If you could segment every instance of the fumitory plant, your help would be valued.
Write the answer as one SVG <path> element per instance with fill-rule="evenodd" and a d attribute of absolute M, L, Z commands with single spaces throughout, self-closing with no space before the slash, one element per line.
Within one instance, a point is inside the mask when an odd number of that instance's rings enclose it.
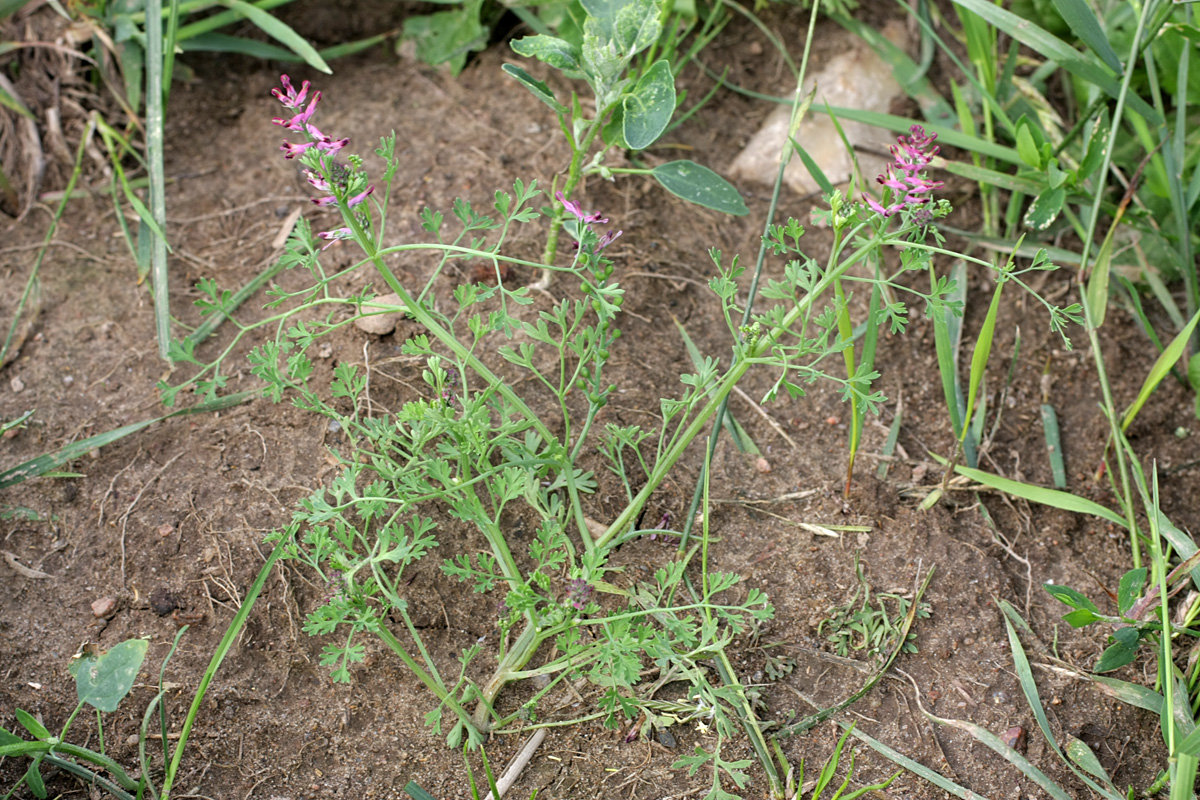
<path fill-rule="evenodd" d="M 538 702 L 563 682 L 584 678 L 599 689 L 599 708 L 587 716 L 614 726 L 634 717 L 659 727 L 694 720 L 713 727 L 719 739 L 711 755 L 716 789 L 722 773 L 741 786 L 740 764 L 720 759 L 721 744 L 743 719 L 759 731 L 741 684 L 709 682 L 708 663 L 721 663 L 728 642 L 772 617 L 766 594 L 754 587 L 730 593 L 740 577 L 708 570 L 708 514 L 702 537 L 642 581 L 610 563 L 615 547 L 664 530 L 637 527 L 649 500 L 751 366 L 767 367 L 778 375 L 764 402 L 783 392 L 800 398 L 807 383 L 830 378 L 857 407 L 874 412 L 885 397 L 870 385 L 878 373 L 862 362 L 844 379 L 829 376 L 823 362 L 851 348 L 853 335 L 840 323 L 850 312 L 851 292 L 835 291 L 840 281 L 869 283 L 874 294 L 868 324 L 903 332 L 909 310 L 893 297 L 901 291 L 944 307 L 947 281 L 922 294 L 901 278 L 943 251 L 933 223 L 949 211 L 948 203 L 884 201 L 901 206 L 889 215 L 835 192 L 822 216 L 835 231 L 835 243 L 824 265 L 802 254 L 799 222 L 770 226 L 763 248 L 790 259 L 761 294 L 775 305 L 746 311 L 738 306 L 739 259 L 709 251 L 717 274 L 710 283 L 731 333 L 732 366 L 707 358 L 694 374 L 682 375 L 679 396 L 660 399 L 658 427 L 622 426 L 603 419 L 614 386 L 606 374 L 612 350 L 628 346 L 618 326 L 625 295 L 605 249 L 622 231 L 559 192 L 555 198 L 575 243 L 571 265 L 557 268 L 579 282 L 579 294 L 535 309 L 528 288 L 505 286 L 501 267 L 553 268 L 503 255 L 511 230 L 538 221 L 536 181 L 496 193 L 486 214 L 461 198 L 454 203 L 455 237 L 447 239 L 443 214 L 427 209 L 420 216 L 429 241 L 387 246 L 381 240 L 398 164 L 393 134 L 375 151 L 386 167 L 373 182 L 360 156 L 344 155 L 349 140 L 328 135 L 313 124 L 321 96 L 284 78 L 275 95 L 292 116 L 275 121 L 294 136 L 279 149 L 302 166 L 321 206 L 338 212 L 341 221 L 316 234 L 301 220 L 282 265 L 308 274 L 307 287 L 291 291 L 273 285 L 266 319 L 240 326 L 233 343 L 206 364 L 186 339 L 171 348 L 177 359 L 200 367 L 184 384 L 160 387 L 168 402 L 186 388 L 212 397 L 225 385 L 224 361 L 242 337 L 259 330 L 272 331 L 250 354 L 251 372 L 263 381 L 263 395 L 325 415 L 342 438 L 331 450 L 338 474 L 300 503 L 289 525 L 271 535 L 287 558 L 308 567 L 326 589 L 318 607 L 307 615 L 306 632 L 329 638 L 321 660 L 341 682 L 366 655 L 363 637 L 377 637 L 430 691 L 438 702 L 426 719 L 438 731 L 449 714 L 449 741 L 479 743 L 486 734 L 554 723 L 539 721 Z M 421 331 L 402 344 L 403 355 L 420 365 L 421 390 L 391 414 L 369 414 L 368 376 L 352 363 L 338 363 L 328 390 L 315 386 L 311 346 L 362 314 L 405 312 Z M 444 547 L 440 571 L 494 597 L 496 662 L 483 669 L 480 642 L 464 648 L 456 675 L 439 668 L 414 622 L 409 588 L 415 563 Z M 389 266 L 392 255 L 420 249 L 438 256 L 422 286 L 405 286 Z M 608 524 L 597 522 L 589 495 L 615 479 L 629 502 Z M 364 259 L 336 273 L 324 270 L 321 253 L 336 242 L 361 249 Z M 206 279 L 198 305 L 205 314 L 232 314 L 230 295 Z M 506 684 L 538 677 L 534 694 L 515 710 L 501 696 Z M 475 263 L 458 275 L 495 274 L 496 283 L 461 283 L 449 290 L 452 263 Z M 657 688 L 680 680 L 690 686 L 684 701 L 655 699 Z M 458 535 L 465 525 L 483 536 L 480 551 L 465 550 Z M 356 294 L 340 297 L 336 287 L 370 267 Z M 899 250 L 899 266 L 890 275 L 879 271 L 882 251 Z M 513 516 L 536 522 L 524 541 L 510 532 Z M 399 299 L 385 303 L 372 288 L 379 281 Z M 864 262 L 878 265 L 874 278 L 851 272 Z M 599 475 L 587 465 L 598 456 L 607 469 Z"/>

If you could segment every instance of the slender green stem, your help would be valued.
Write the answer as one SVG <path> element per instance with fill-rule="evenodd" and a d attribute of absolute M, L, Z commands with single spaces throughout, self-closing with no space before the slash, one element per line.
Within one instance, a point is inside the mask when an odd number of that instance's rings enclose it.
<path fill-rule="evenodd" d="M 377 630 L 377 634 L 384 642 L 405 664 L 420 681 L 438 698 L 440 703 L 444 704 L 451 709 L 468 730 L 473 740 L 479 740 L 478 733 L 474 726 L 468 713 L 441 684 L 422 668 L 405 649 L 400 641 L 385 626 L 380 626 Z"/>

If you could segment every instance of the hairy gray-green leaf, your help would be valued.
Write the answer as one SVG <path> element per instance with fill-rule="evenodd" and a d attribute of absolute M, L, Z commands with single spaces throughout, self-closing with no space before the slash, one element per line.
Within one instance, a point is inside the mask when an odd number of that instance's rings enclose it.
<path fill-rule="evenodd" d="M 86 656 L 72 662 L 67 670 L 75 677 L 79 702 L 85 702 L 102 711 L 110 712 L 116 710 L 119 703 L 131 690 L 148 650 L 149 642 L 144 639 L 131 639 L 116 645 L 103 654 Z"/>
<path fill-rule="evenodd" d="M 710 169 L 690 161 L 681 160 L 666 163 L 653 169 L 652 174 L 661 185 L 673 194 L 701 206 L 737 216 L 747 215 L 749 211 L 736 188 L 722 177 Z"/>
<path fill-rule="evenodd" d="M 544 35 L 534 35 L 515 40 L 511 43 L 512 50 L 523 56 L 535 58 L 551 66 L 564 71 L 579 73 L 582 69 L 579 51 L 567 41 L 555 37 Z"/>
<path fill-rule="evenodd" d="M 506 63 L 502 65 L 502 70 L 514 78 L 524 86 L 541 101 L 552 108 L 557 114 L 566 114 L 568 109 L 558 102 L 550 88 L 543 82 L 537 80 L 518 66 Z"/>
<path fill-rule="evenodd" d="M 1065 202 L 1066 196 L 1066 188 L 1061 187 L 1054 189 L 1047 189 L 1038 195 L 1027 211 L 1024 220 L 1026 227 L 1039 232 L 1047 229 L 1057 218 Z"/>
<path fill-rule="evenodd" d="M 626 95 L 623 104 L 623 132 L 625 141 L 630 149 L 640 150 L 650 146 L 665 130 L 675 110 L 676 96 L 673 73 L 667 60 L 663 59 L 654 63 L 646 73 L 640 78 L 630 94 Z"/>

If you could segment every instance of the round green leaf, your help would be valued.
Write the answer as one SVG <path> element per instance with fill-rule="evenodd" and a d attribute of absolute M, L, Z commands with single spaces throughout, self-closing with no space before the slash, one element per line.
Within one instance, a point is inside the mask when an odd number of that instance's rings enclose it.
<path fill-rule="evenodd" d="M 99 710 L 109 712 L 114 711 L 122 699 L 128 695 L 148 651 L 149 641 L 144 639 L 133 639 L 120 643 L 103 654 L 85 656 L 72 662 L 68 669 L 76 681 L 79 701 L 88 703 Z"/>
<path fill-rule="evenodd" d="M 623 101 L 623 132 L 625 141 L 631 149 L 640 150 L 650 146 L 665 130 L 676 108 L 676 95 L 673 75 L 668 62 L 663 59 L 654 63 L 640 79 Z"/>
<path fill-rule="evenodd" d="M 712 170 L 690 161 L 682 160 L 660 165 L 652 170 L 652 174 L 659 183 L 670 192 L 683 199 L 701 206 L 736 216 L 747 215 L 749 211 L 736 188 Z"/>

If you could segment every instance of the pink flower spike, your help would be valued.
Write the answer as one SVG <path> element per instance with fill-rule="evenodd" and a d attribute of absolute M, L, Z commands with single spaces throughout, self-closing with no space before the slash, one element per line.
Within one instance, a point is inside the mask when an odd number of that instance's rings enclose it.
<path fill-rule="evenodd" d="M 274 87 L 271 92 L 286 108 L 299 108 L 303 103 L 310 86 L 310 82 L 305 80 L 298 91 L 292 86 L 288 75 L 285 74 L 281 76 L 280 81 L 284 91 Z"/>
<path fill-rule="evenodd" d="M 347 204 L 348 207 L 353 207 L 363 202 L 368 195 L 372 194 L 375 188 L 374 185 L 369 185 L 366 190 L 348 199 Z"/>

